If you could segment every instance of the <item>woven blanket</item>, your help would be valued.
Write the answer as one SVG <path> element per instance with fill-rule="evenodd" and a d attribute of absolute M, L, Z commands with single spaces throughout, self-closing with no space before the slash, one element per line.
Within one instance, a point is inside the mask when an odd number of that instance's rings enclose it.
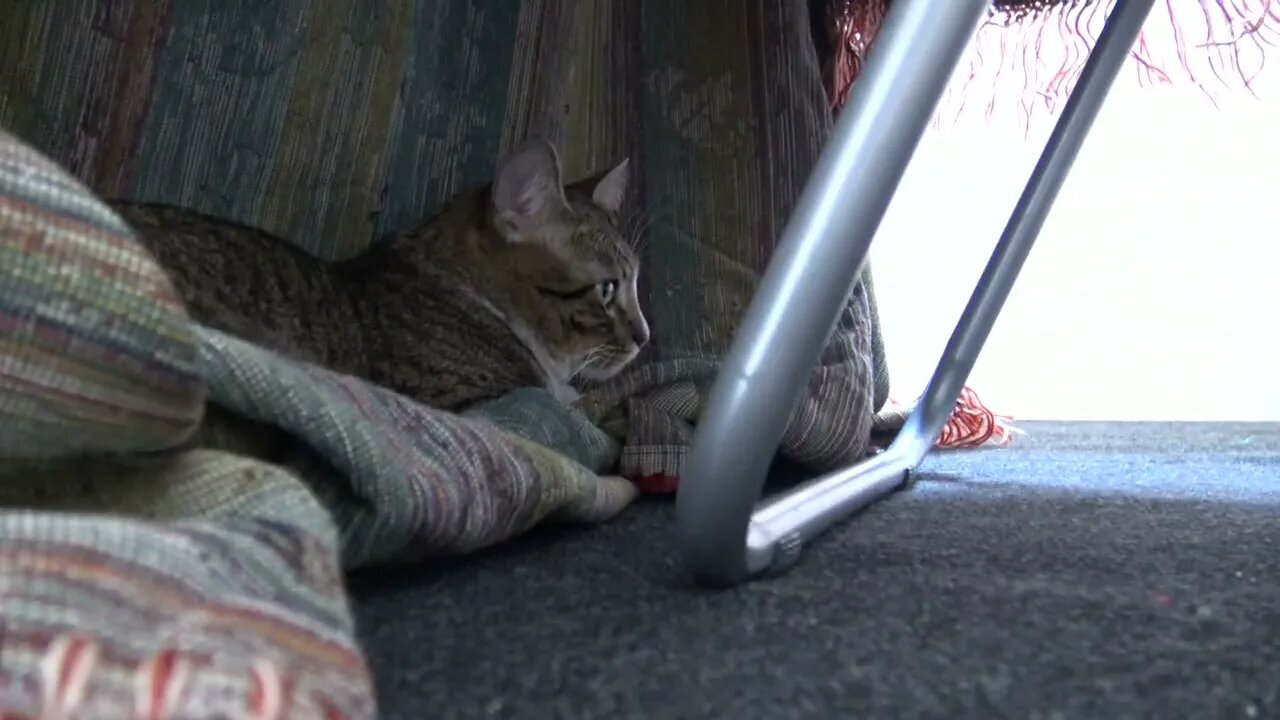
<path fill-rule="evenodd" d="M 0 659 L 0 718 L 374 718 L 377 712 L 368 670 L 356 641 L 342 577 L 349 569 L 471 552 L 514 536 L 545 520 L 596 522 L 610 518 L 637 497 L 634 484 L 596 473 L 617 463 L 619 445 L 579 414 L 564 410 L 545 392 L 530 389 L 459 415 L 432 410 L 358 379 L 301 364 L 191 322 L 167 279 L 118 218 L 58 166 L 0 130 Z M 217 437 L 236 452 L 193 441 Z"/>

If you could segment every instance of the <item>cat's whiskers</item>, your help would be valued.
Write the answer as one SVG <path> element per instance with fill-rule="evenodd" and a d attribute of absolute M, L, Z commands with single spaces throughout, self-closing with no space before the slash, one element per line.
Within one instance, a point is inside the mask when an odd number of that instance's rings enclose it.
<path fill-rule="evenodd" d="M 642 253 L 647 246 L 649 239 L 647 232 L 657 219 L 651 214 L 644 211 L 636 211 L 627 221 L 624 236 L 627 243 L 637 253 Z"/>
<path fill-rule="evenodd" d="M 593 363 L 599 360 L 606 359 L 608 355 L 608 350 L 607 345 L 602 343 L 589 349 L 583 353 L 577 367 L 573 372 L 573 375 L 577 375 Z"/>

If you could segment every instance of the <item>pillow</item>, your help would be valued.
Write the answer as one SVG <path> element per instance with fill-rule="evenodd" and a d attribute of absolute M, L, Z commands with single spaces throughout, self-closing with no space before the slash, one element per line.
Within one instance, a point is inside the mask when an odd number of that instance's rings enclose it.
<path fill-rule="evenodd" d="M 181 301 L 166 276 L 132 238 L 131 230 L 88 190 L 52 162 L 0 128 L 0 457 L 38 459 L 98 452 L 152 451 L 177 446 L 194 432 L 202 416 L 206 388 L 195 373 L 196 339 Z"/>

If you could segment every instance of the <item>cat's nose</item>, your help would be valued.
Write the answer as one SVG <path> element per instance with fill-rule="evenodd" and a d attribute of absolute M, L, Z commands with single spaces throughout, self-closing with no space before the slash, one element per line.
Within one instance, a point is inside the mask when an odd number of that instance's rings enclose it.
<path fill-rule="evenodd" d="M 632 322 L 631 327 L 631 333 L 632 339 L 637 347 L 642 347 L 650 340 L 650 331 L 646 321 L 642 318 L 636 322 Z"/>

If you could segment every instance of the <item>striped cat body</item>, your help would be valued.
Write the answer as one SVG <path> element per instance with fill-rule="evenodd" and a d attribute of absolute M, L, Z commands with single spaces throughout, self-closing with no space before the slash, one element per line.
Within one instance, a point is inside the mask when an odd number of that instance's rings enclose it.
<path fill-rule="evenodd" d="M 556 150 L 547 142 L 533 139 L 515 150 L 499 164 L 493 183 L 458 194 L 430 219 L 350 260 L 332 263 L 313 257 L 282 238 L 257 229 L 174 206 L 120 201 L 111 204 L 170 276 L 196 321 L 301 360 L 370 380 L 433 407 L 454 410 L 527 386 L 545 387 L 566 403 L 576 397 L 571 385 L 576 378 L 605 379 L 622 369 L 648 340 L 649 330 L 636 296 L 638 257 L 619 229 L 619 213 L 628 178 L 628 162 L 579 183 L 563 185 Z"/>

